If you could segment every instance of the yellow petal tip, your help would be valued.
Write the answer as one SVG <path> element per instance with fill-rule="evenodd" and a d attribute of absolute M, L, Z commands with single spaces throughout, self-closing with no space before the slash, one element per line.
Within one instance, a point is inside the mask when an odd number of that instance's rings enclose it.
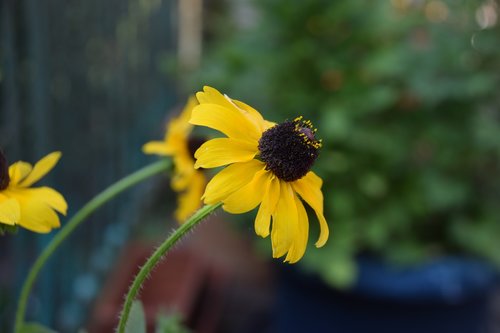
<path fill-rule="evenodd" d="M 327 240 L 328 239 L 320 239 L 322 240 L 318 240 L 315 244 L 316 248 L 320 248 L 324 246 L 326 244 Z"/>
<path fill-rule="evenodd" d="M 55 151 L 53 152 L 48 154 L 47 156 L 51 156 L 59 158 L 62 156 L 62 152 L 60 151 Z"/>
<path fill-rule="evenodd" d="M 260 232 L 256 231 L 256 234 L 261 237 L 263 238 L 267 238 L 269 236 L 269 232 Z"/>
<path fill-rule="evenodd" d="M 51 153 L 46 156 L 45 158 L 49 157 L 53 159 L 54 159 L 54 165 L 57 164 L 57 163 L 62 156 L 62 152 L 60 151 L 55 151 Z"/>

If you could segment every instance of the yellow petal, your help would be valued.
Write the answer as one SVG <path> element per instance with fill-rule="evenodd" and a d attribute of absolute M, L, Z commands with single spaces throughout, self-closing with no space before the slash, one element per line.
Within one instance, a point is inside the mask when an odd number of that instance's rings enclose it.
<path fill-rule="evenodd" d="M 145 154 L 155 154 L 165 156 L 169 156 L 175 154 L 178 150 L 187 149 L 187 142 L 189 135 L 192 131 L 193 125 L 189 124 L 189 121 L 193 107 L 197 105 L 196 97 L 191 96 L 180 114 L 168 122 L 166 130 L 165 136 L 163 141 L 152 141 L 143 145 L 142 149 Z"/>
<path fill-rule="evenodd" d="M 252 180 L 256 172 L 264 169 L 265 164 L 257 160 L 252 160 L 247 162 L 231 164 L 213 177 L 211 181 L 207 185 L 203 197 L 205 204 L 214 204 L 220 202 L 233 192 L 242 187 Z"/>
<path fill-rule="evenodd" d="M 321 191 L 322 181 L 320 177 L 319 177 L 311 171 L 302 178 L 292 183 L 292 185 L 295 190 L 300 196 L 315 212 L 320 224 L 320 235 L 318 240 L 315 245 L 319 247 L 323 246 L 326 242 L 329 236 L 329 228 L 323 213 L 323 195 Z"/>
<path fill-rule="evenodd" d="M 61 156 L 61 152 L 54 152 L 49 154 L 37 162 L 34 166 L 32 170 L 18 185 L 22 187 L 26 187 L 30 186 L 47 174 L 57 163 Z"/>
<path fill-rule="evenodd" d="M 59 218 L 55 212 L 46 204 L 37 200 L 32 200 L 23 197 L 23 199 L 19 199 L 20 203 L 21 213 L 21 217 L 19 221 L 19 225 L 29 230 L 40 233 L 45 233 L 49 232 L 54 228 L 56 228 L 60 226 Z"/>
<path fill-rule="evenodd" d="M 195 106 L 199 104 L 198 103 L 196 99 L 193 95 L 189 97 L 187 102 L 180 115 L 175 119 L 175 126 L 180 129 L 177 131 L 183 133 L 185 137 L 189 137 L 188 136 L 192 130 L 193 126 L 189 124 L 189 120 L 191 117 L 192 111 Z M 171 122 L 173 125 L 174 121 Z"/>
<path fill-rule="evenodd" d="M 217 104 L 225 107 L 231 109 L 236 109 L 247 117 L 252 123 L 259 128 L 260 132 L 262 132 L 268 128 L 274 126 L 274 123 L 269 122 L 263 119 L 262 115 L 258 111 L 246 104 L 242 102 L 232 99 L 226 95 L 221 94 L 218 90 L 208 86 L 205 86 L 203 92 L 198 92 L 196 96 L 201 104 Z"/>
<path fill-rule="evenodd" d="M 9 166 L 9 171 L 10 183 L 11 187 L 16 185 L 21 181 L 30 173 L 32 169 L 32 165 L 29 163 L 21 161 L 19 161 Z"/>
<path fill-rule="evenodd" d="M 257 142 L 260 138 L 262 133 L 258 127 L 240 112 L 234 108 L 223 107 L 223 106 L 216 104 L 200 104 L 193 109 L 190 121 L 191 124 L 208 127 L 219 131 L 231 138 Z"/>
<path fill-rule="evenodd" d="M 306 211 L 302 203 L 298 197 L 294 195 L 298 216 L 298 230 L 297 234 L 294 239 L 291 247 L 289 250 L 285 260 L 290 263 L 294 263 L 300 260 L 303 256 L 306 250 L 307 246 L 309 227 L 308 216 Z"/>
<path fill-rule="evenodd" d="M 168 124 L 164 139 L 165 143 L 169 143 L 173 140 L 178 140 L 179 137 L 185 141 L 193 129 L 193 125 L 188 122 L 191 116 L 191 109 L 188 113 L 183 113 L 176 118 L 172 119 Z"/>
<path fill-rule="evenodd" d="M 182 191 L 189 187 L 192 178 L 196 171 L 194 168 L 194 161 L 190 157 L 183 154 L 178 154 L 173 157 L 175 167 L 173 176 L 171 182 L 172 189 L 177 192 Z"/>
<path fill-rule="evenodd" d="M 252 210 L 260 204 L 264 196 L 266 187 L 270 181 L 268 172 L 264 170 L 259 170 L 249 183 L 235 191 L 223 200 L 223 209 L 229 213 L 238 214 Z"/>
<path fill-rule="evenodd" d="M 280 196 L 280 182 L 278 178 L 274 177 L 269 174 L 268 177 L 270 177 L 266 187 L 266 191 L 264 197 L 260 206 L 256 217 L 254 226 L 256 234 L 264 238 L 268 236 L 269 234 L 271 220 L 271 216 L 275 209 L 278 200 Z"/>
<path fill-rule="evenodd" d="M 36 200 L 42 202 L 64 215 L 66 215 L 67 211 L 67 203 L 63 196 L 60 193 L 53 189 L 48 187 L 42 187 L 36 188 L 23 189 L 24 195 L 29 196 L 30 200 Z"/>
<path fill-rule="evenodd" d="M 245 162 L 253 159 L 258 152 L 257 143 L 253 142 L 227 138 L 216 138 L 208 141 L 201 145 L 195 153 L 196 162 L 195 164 L 195 168 L 203 167 L 204 168 L 213 168 L 237 162 Z"/>
<path fill-rule="evenodd" d="M 0 194 L 0 223 L 11 225 L 15 225 L 19 221 L 20 217 L 20 209 L 18 201 L 13 198 L 8 198 Z"/>
<path fill-rule="evenodd" d="M 163 141 L 151 141 L 143 145 L 142 149 L 143 153 L 148 154 L 155 154 L 165 156 L 167 156 L 172 154 L 172 149 Z"/>
<path fill-rule="evenodd" d="M 185 191 L 179 194 L 178 199 L 178 206 L 175 212 L 175 216 L 178 222 L 181 223 L 185 221 L 189 217 L 201 206 L 201 198 L 206 182 L 205 177 L 201 171 L 195 171 L 192 177 L 188 187 Z"/>
<path fill-rule="evenodd" d="M 230 101 L 216 89 L 209 86 L 204 86 L 203 91 L 204 92 L 197 92 L 196 97 L 200 103 L 205 104 L 217 104 L 223 106 L 227 108 L 232 108 L 234 107 Z"/>
<path fill-rule="evenodd" d="M 272 224 L 271 237 L 273 253 L 273 257 L 277 258 L 282 256 L 288 252 L 298 231 L 298 221 L 297 208 L 294 199 L 294 194 L 291 185 L 285 181 L 280 181 L 280 196 L 273 214 L 272 215 Z"/>
<path fill-rule="evenodd" d="M 232 102 L 241 110 L 253 120 L 259 127 L 261 131 L 262 132 L 275 125 L 275 123 L 264 120 L 261 114 L 256 110 L 252 107 L 240 101 L 236 100 L 233 99 Z"/>

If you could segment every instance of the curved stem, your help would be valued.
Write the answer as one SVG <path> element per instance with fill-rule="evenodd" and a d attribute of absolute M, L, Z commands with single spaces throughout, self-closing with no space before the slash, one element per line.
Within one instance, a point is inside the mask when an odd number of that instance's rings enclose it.
<path fill-rule="evenodd" d="M 183 224 L 157 248 L 142 267 L 132 283 L 126 296 L 122 311 L 120 316 L 120 320 L 117 329 L 117 333 L 124 333 L 132 304 L 136 297 L 139 290 L 151 271 L 161 260 L 175 243 L 180 239 L 195 226 L 216 209 L 222 205 L 222 203 L 211 205 L 206 205 L 200 209 Z"/>
<path fill-rule="evenodd" d="M 19 333 L 21 332 L 26 309 L 27 301 L 35 281 L 41 269 L 49 258 L 64 240 L 84 221 L 95 211 L 99 208 L 122 192 L 140 182 L 166 170 L 171 166 L 171 160 L 161 160 L 145 167 L 129 175 L 110 186 L 92 199 L 76 213 L 54 237 L 41 253 L 32 266 L 22 287 L 16 311 L 14 332 Z"/>

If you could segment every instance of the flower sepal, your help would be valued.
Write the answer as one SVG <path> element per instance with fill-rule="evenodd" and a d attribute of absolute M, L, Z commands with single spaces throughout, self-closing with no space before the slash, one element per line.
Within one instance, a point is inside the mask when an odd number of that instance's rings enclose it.
<path fill-rule="evenodd" d="M 17 234 L 19 228 L 18 225 L 9 225 L 0 223 L 0 236 L 3 236 L 7 234 Z"/>

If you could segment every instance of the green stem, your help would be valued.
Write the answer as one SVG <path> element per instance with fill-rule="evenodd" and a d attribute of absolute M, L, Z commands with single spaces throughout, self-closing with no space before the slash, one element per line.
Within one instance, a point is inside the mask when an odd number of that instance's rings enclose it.
<path fill-rule="evenodd" d="M 120 316 L 120 320 L 117 329 L 117 333 L 124 333 L 128 320 L 131 307 L 143 283 L 149 275 L 152 270 L 161 260 L 175 243 L 180 239 L 195 226 L 216 209 L 222 205 L 222 203 L 211 205 L 206 205 L 200 209 L 184 223 L 156 249 L 152 255 L 147 259 L 146 263 L 142 267 L 132 283 L 126 296 L 122 311 Z"/>
<path fill-rule="evenodd" d="M 171 161 L 165 159 L 147 166 L 129 175 L 110 186 L 92 199 L 75 214 L 55 236 L 42 252 L 32 266 L 22 287 L 15 316 L 15 333 L 20 333 L 22 328 L 26 309 L 27 301 L 32 289 L 34 283 L 41 269 L 49 258 L 66 238 L 84 221 L 95 211 L 99 208 L 122 192 L 140 182 L 166 170 L 171 166 Z"/>

